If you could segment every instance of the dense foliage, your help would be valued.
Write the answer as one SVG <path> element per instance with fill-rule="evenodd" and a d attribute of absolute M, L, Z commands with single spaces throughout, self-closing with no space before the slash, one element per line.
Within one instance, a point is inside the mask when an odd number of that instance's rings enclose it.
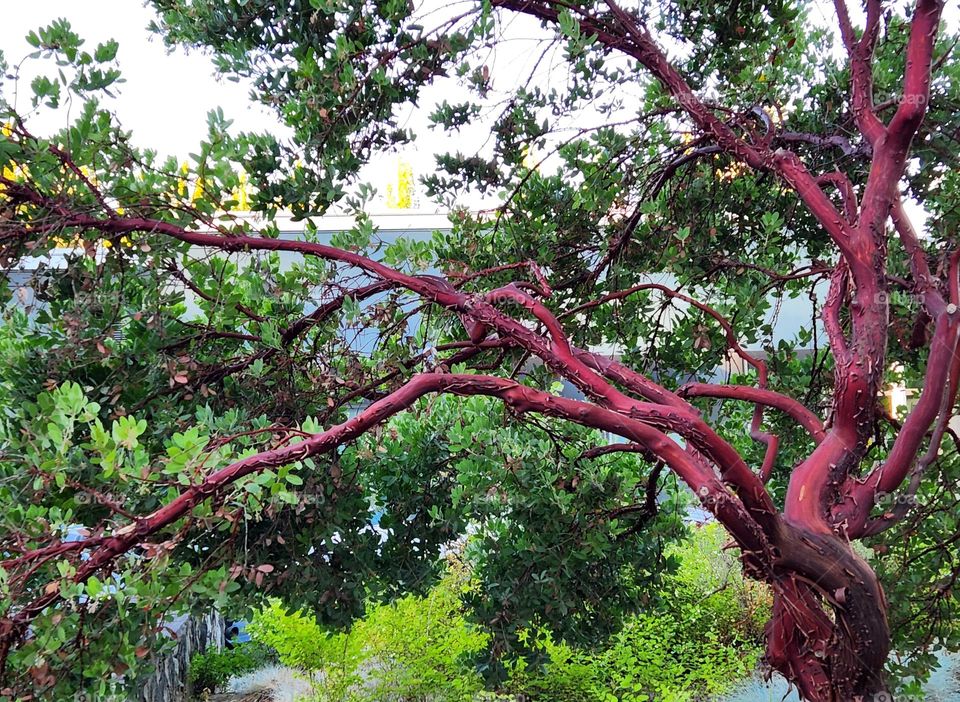
<path fill-rule="evenodd" d="M 273 109 L 294 135 L 236 134 L 220 109 L 186 167 L 138 145 L 149 135 L 129 135 L 99 99 L 120 86 L 116 42 L 89 47 L 61 20 L 30 35 L 30 57 L 0 57 L 0 255 L 12 282 L 0 332 L 0 589 L 0 691 L 57 698 L 82 688 L 96 695 L 131 681 L 171 613 L 215 605 L 243 609 L 273 594 L 335 626 L 349 623 L 367 603 L 430 590 L 444 545 L 467 535 L 477 586 L 464 596 L 488 633 L 487 662 L 504 666 L 534 620 L 572 644 L 598 645 L 662 586 L 663 545 L 675 537 L 686 486 L 737 541 L 747 575 L 770 586 L 774 597 L 766 660 L 817 702 L 881 694 L 891 645 L 905 654 L 890 670 L 901 680 L 928 669 L 932 644 L 957 649 L 957 443 L 949 425 L 960 380 L 960 256 L 957 252 L 957 63 L 938 0 L 920 0 L 911 8 L 870 0 L 860 28 L 838 0 L 836 28 L 805 3 L 616 3 L 486 0 L 461 6 L 343 0 L 153 0 L 164 41 L 206 50 L 224 76 L 251 80 L 254 98 Z M 423 178 L 428 195 L 451 211 L 451 229 L 421 240 L 378 236 L 361 167 L 377 153 L 413 142 L 408 120 L 426 112 L 432 129 L 478 147 L 437 155 L 437 170 Z M 312 217 L 335 209 L 353 216 L 354 227 L 322 241 Z M 36 114 L 61 110 L 67 127 L 54 134 L 33 133 Z M 916 389 L 908 408 L 890 407 L 884 392 L 897 381 Z M 810 320 L 781 320 L 781 309 L 808 299 Z M 236 216 L 241 175 L 249 182 L 252 215 Z M 915 226 L 903 205 L 912 199 L 930 215 Z M 28 88 L 19 77 L 27 64 L 37 68 Z M 850 542 L 870 545 L 870 563 Z"/>
<path fill-rule="evenodd" d="M 468 624 L 462 613 L 461 594 L 470 586 L 463 567 L 453 563 L 451 571 L 423 597 L 408 596 L 388 605 L 375 605 L 347 631 L 331 633 L 318 626 L 311 615 L 301 612 L 289 612 L 277 600 L 256 615 L 250 627 L 253 639 L 277 650 L 280 662 L 300 670 L 311 680 L 318 702 L 341 702 L 370 699 L 434 699 L 445 702 L 475 699 L 483 689 L 483 682 L 473 665 L 473 658 L 485 649 L 488 636 Z"/>
<path fill-rule="evenodd" d="M 644 589 L 648 596 L 659 581 L 662 542 L 678 536 L 680 507 L 668 505 L 656 516 L 646 503 L 620 514 L 622 500 L 646 491 L 647 468 L 628 454 L 616 454 L 585 463 L 578 456 L 598 438 L 577 426 L 554 423 L 535 427 L 504 415 L 489 401 L 479 397 L 463 403 L 443 397 L 365 437 L 339 455 L 326 483 L 311 476 L 318 464 L 308 459 L 244 481 L 217 506 L 195 514 L 194 534 L 185 544 L 151 544 L 103 579 L 95 577 L 62 593 L 83 602 L 138 601 L 156 603 L 150 607 L 49 612 L 52 641 L 70 629 L 94 631 L 101 617 L 119 616 L 122 629 L 98 633 L 86 646 L 92 665 L 77 669 L 67 684 L 88 686 L 112 669 L 132 670 L 147 651 L 134 633 L 143 626 L 162 634 L 164 602 L 186 600 L 243 614 L 263 595 L 280 596 L 321 616 L 325 623 L 342 623 L 363 610 L 365 600 L 398 592 L 428 590 L 440 564 L 440 549 L 471 529 L 470 555 L 478 576 L 477 588 L 465 593 L 481 620 L 495 623 L 502 645 L 514 641 L 520 628 L 544 611 L 556 610 L 559 632 L 593 642 L 618 625 L 617 613 L 634 608 Z M 215 468 L 251 452 L 265 434 L 271 442 L 289 440 L 263 417 L 248 417 L 240 406 L 215 415 L 215 398 L 197 404 L 192 416 L 180 413 L 171 436 L 167 425 L 151 426 L 135 414 L 124 414 L 104 425 L 100 404 L 91 401 L 76 382 L 67 381 L 10 410 L 4 436 L 8 447 L 46 471 L 56 471 L 52 486 L 62 497 L 49 513 L 26 504 L 5 516 L 14 524 L 49 518 L 69 539 L 90 535 L 83 526 L 110 508 L 133 512 L 138 491 L 120 497 L 115 491 L 119 481 L 184 483 L 192 470 Z M 578 503 L 563 482 L 566 474 L 585 483 Z M 317 421 L 309 417 L 285 433 L 316 432 Z M 582 543 L 575 561 L 557 543 Z M 226 522 L 211 534 L 203 524 L 220 515 Z M 40 650 L 51 641 L 39 636 L 23 651 Z M 15 311 L 6 332 L 27 321 Z M 236 435 L 243 420 L 256 429 L 248 435 Z M 277 574 L 275 564 L 296 563 L 296 569 Z M 248 559 L 247 565 L 231 564 L 238 551 Z M 37 377 L 15 371 L 16 377 L 33 383 Z M 578 524 L 585 513 L 594 515 L 590 524 Z M 30 355 L 42 359 L 42 351 L 30 345 Z M 156 497 L 143 492 L 145 509 Z M 525 534 L 519 539 L 508 536 L 511 528 Z M 43 478 L 24 473 L 26 483 Z"/>
<path fill-rule="evenodd" d="M 514 663 L 504 689 L 537 702 L 641 702 L 645 700 L 670 700 L 677 702 L 700 699 L 713 699 L 753 672 L 760 656 L 763 626 L 769 614 L 770 600 L 763 588 L 742 578 L 735 558 L 718 551 L 726 538 L 716 525 L 695 529 L 690 541 L 669 550 L 677 569 L 667 578 L 656 602 L 648 605 L 642 613 L 628 617 L 623 628 L 604 645 L 594 650 L 578 649 L 556 639 L 548 629 L 530 631 L 524 645 L 547 656 L 542 668 L 528 663 L 525 657 Z"/>

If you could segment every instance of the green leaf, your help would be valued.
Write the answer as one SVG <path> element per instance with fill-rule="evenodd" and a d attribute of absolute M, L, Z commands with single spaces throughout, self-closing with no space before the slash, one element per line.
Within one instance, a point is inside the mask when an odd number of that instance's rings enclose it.
<path fill-rule="evenodd" d="M 47 426 L 47 433 L 54 445 L 59 450 L 61 450 L 64 444 L 64 437 L 61 427 L 51 421 Z"/>
<path fill-rule="evenodd" d="M 95 48 L 94 59 L 98 62 L 102 63 L 111 61 L 115 59 L 120 44 L 114 40 L 110 40 L 100 44 Z"/>
<path fill-rule="evenodd" d="M 563 9 L 558 14 L 558 22 L 562 33 L 571 40 L 578 40 L 581 34 L 580 29 L 580 23 L 569 9 Z"/>
<path fill-rule="evenodd" d="M 86 580 L 85 588 L 90 597 L 95 598 L 102 590 L 102 584 L 96 576 L 91 575 L 87 581 Z"/>
<path fill-rule="evenodd" d="M 272 322 L 265 322 L 260 325 L 261 332 L 260 336 L 264 344 L 275 349 L 280 349 L 282 346 L 281 338 L 276 325 Z"/>
<path fill-rule="evenodd" d="M 116 444 L 132 450 L 139 445 L 138 437 L 143 434 L 147 426 L 146 420 L 138 420 L 130 416 L 126 416 L 120 418 L 113 423 L 112 430 L 112 438 Z"/>

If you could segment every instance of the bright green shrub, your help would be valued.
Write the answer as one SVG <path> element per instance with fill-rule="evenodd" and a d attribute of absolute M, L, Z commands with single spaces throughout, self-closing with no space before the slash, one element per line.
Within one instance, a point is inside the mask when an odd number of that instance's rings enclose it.
<path fill-rule="evenodd" d="M 362 699 L 415 701 L 428 699 L 432 702 L 442 702 L 473 699 L 483 688 L 483 682 L 470 663 L 470 659 L 486 647 L 488 636 L 472 626 L 464 619 L 462 598 L 470 586 L 469 579 L 462 565 L 452 561 L 447 576 L 424 598 L 408 596 L 392 604 L 372 608 L 366 617 L 355 625 L 352 633 L 360 639 L 366 660 L 372 667 Z"/>
<path fill-rule="evenodd" d="M 712 523 L 694 529 L 690 538 L 670 545 L 666 553 L 678 560 L 679 566 L 670 580 L 673 589 L 670 601 L 679 602 L 697 627 L 705 622 L 707 630 L 716 631 L 724 642 L 732 644 L 745 644 L 759 640 L 763 635 L 763 629 L 770 616 L 771 596 L 766 585 L 743 577 L 736 551 L 723 550 L 729 538 L 718 524 Z"/>
<path fill-rule="evenodd" d="M 482 691 L 483 681 L 470 662 L 471 657 L 485 649 L 489 637 L 472 626 L 462 616 L 462 598 L 469 583 L 463 566 L 452 562 L 447 575 L 424 597 L 408 596 L 390 604 L 371 606 L 363 620 L 358 620 L 349 631 L 336 633 L 325 631 L 310 617 L 301 612 L 289 612 L 277 601 L 256 615 L 248 630 L 254 640 L 275 648 L 281 663 L 304 670 L 313 680 L 317 702 L 358 702 L 368 700 L 388 700 L 450 702 L 474 699 Z"/>
<path fill-rule="evenodd" d="M 531 665 L 522 657 L 507 664 L 509 676 L 504 691 L 522 699 L 545 700 L 552 702 L 604 702 L 613 698 L 604 692 L 605 684 L 603 670 L 596 660 L 582 651 L 577 650 L 562 642 L 555 641 L 551 633 L 545 629 L 521 632 L 520 641 L 530 651 L 540 653 L 547 661 L 542 669 Z"/>
<path fill-rule="evenodd" d="M 311 678 L 318 700 L 333 702 L 346 699 L 350 689 L 360 682 L 359 669 L 362 658 L 358 640 L 351 632 L 331 632 L 322 628 L 313 617 L 303 611 L 289 612 L 278 600 L 273 600 L 268 606 L 256 614 L 247 629 L 253 640 L 274 649 L 282 664 L 301 670 Z"/>
<path fill-rule="evenodd" d="M 761 650 L 763 623 L 769 614 L 770 596 L 763 586 L 743 578 L 735 554 L 722 550 L 724 535 L 718 526 L 710 525 L 693 530 L 688 540 L 667 550 L 676 569 L 665 578 L 662 597 L 646 611 L 628 617 L 623 627 L 598 648 L 582 650 L 556 638 L 545 626 L 520 632 L 520 643 L 527 656 L 505 663 L 508 677 L 501 692 L 535 702 L 684 702 L 721 693 L 756 667 Z M 316 702 L 420 701 L 445 702 L 480 699 L 484 681 L 469 661 L 486 648 L 490 638 L 464 619 L 462 601 L 472 586 L 464 565 L 451 559 L 447 575 L 424 597 L 408 596 L 393 603 L 369 607 L 366 616 L 346 632 L 329 633 L 303 612 L 289 613 L 277 601 L 257 615 L 249 630 L 254 639 L 275 648 L 282 662 L 308 672 L 315 680 Z"/>
<path fill-rule="evenodd" d="M 668 614 L 634 616 L 607 646 L 593 652 L 573 649 L 566 644 L 553 642 L 540 633 L 534 645 L 547 655 L 548 661 L 542 671 L 535 671 L 521 663 L 513 665 L 505 691 L 535 702 L 644 702 L 650 700 L 661 702 L 683 702 L 722 692 L 753 669 L 758 661 L 759 648 L 741 649 L 719 642 L 715 632 L 705 631 L 694 639 Z"/>
<path fill-rule="evenodd" d="M 524 639 L 530 653 L 547 658 L 541 671 L 520 661 L 511 665 L 507 691 L 535 702 L 681 702 L 719 694 L 756 667 L 761 651 L 763 625 L 769 613 L 769 595 L 763 586 L 744 579 L 735 556 L 720 550 L 725 536 L 715 524 L 695 529 L 689 540 L 668 550 L 679 566 L 666 581 L 662 601 L 652 610 L 629 617 L 624 626 L 602 647 L 591 651 L 574 649 L 563 642 L 555 642 L 548 631 L 528 632 Z"/>
<path fill-rule="evenodd" d="M 256 644 L 243 644 L 234 648 L 221 651 L 210 651 L 193 657 L 190 662 L 189 677 L 191 686 L 195 694 L 206 692 L 217 693 L 230 678 L 249 672 L 265 664 L 269 657 L 269 650 Z"/>

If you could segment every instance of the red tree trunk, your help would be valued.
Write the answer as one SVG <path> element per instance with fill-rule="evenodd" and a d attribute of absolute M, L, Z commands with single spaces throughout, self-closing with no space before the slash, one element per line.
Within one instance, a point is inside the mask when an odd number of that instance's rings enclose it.
<path fill-rule="evenodd" d="M 883 670 L 890 648 L 890 636 L 883 591 L 873 570 L 843 539 L 785 525 L 778 547 L 780 554 L 775 570 L 773 615 L 767 631 L 767 659 L 770 665 L 798 686 L 804 698 L 816 702 L 865 702 L 877 699 L 878 694 L 886 691 Z"/>

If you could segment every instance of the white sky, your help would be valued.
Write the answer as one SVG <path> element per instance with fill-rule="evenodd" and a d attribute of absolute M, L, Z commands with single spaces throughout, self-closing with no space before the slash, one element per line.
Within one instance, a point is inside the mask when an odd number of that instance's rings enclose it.
<path fill-rule="evenodd" d="M 237 130 L 278 132 L 284 130 L 272 113 L 250 101 L 246 84 L 215 79 L 209 58 L 198 52 L 168 51 L 159 38 L 146 31 L 154 12 L 136 0 L 31 0 L 27 2 L 0 0 L 0 48 L 11 68 L 32 50 L 23 38 L 28 32 L 61 17 L 67 19 L 91 52 L 98 42 L 113 38 L 119 41 L 118 61 L 126 82 L 119 86 L 119 97 L 110 103 L 125 128 L 131 130 L 136 144 L 157 149 L 162 156 L 172 154 L 183 160 L 206 135 L 206 113 L 220 105 Z M 483 142 L 483 134 L 443 137 L 439 133 L 420 128 L 422 115 L 411 122 L 423 146 L 411 149 L 404 155 L 419 176 L 433 167 L 433 154 L 445 150 L 477 150 Z M 499 81 L 517 80 L 532 59 L 524 54 L 523 41 L 492 59 L 492 75 Z M 65 111 L 47 111 L 32 122 L 39 132 L 63 127 L 69 118 Z M 365 174 L 383 193 L 385 180 L 396 178 L 395 156 Z M 813 17 L 833 24 L 832 3 L 819 0 Z M 448 84 L 432 88 L 422 104 L 431 104 L 453 88 Z M 956 26 L 960 13 L 957 3 L 949 3 L 946 15 L 951 26 Z M 29 77 L 24 83 L 22 100 L 29 100 Z M 851 6 L 859 5 L 855 0 L 849 0 Z M 449 96 L 451 102 L 462 96 Z"/>
<path fill-rule="evenodd" d="M 85 40 L 84 49 L 92 53 L 97 44 L 112 38 L 119 41 L 117 60 L 125 82 L 111 89 L 119 96 L 114 101 L 102 95 L 102 102 L 114 110 L 124 128 L 132 131 L 135 144 L 157 150 L 161 157 L 174 155 L 181 161 L 195 151 L 207 132 L 206 117 L 208 110 L 221 106 L 227 118 L 234 120 L 233 131 L 268 131 L 282 135 L 290 132 L 273 113 L 249 99 L 249 84 L 216 79 L 210 58 L 199 51 L 169 50 L 158 37 L 146 29 L 156 14 L 139 0 L 33 0 L 27 3 L 0 0 L 0 47 L 11 70 L 34 49 L 23 39 L 27 33 L 62 17 L 68 20 L 76 33 Z M 398 155 L 377 156 L 360 175 L 385 197 L 387 183 L 396 183 L 399 159 L 411 164 L 416 178 L 435 168 L 434 154 L 449 151 L 477 152 L 483 148 L 490 132 L 482 126 L 469 128 L 453 136 L 427 129 L 426 108 L 446 99 L 453 103 L 470 98 L 468 91 L 447 80 L 425 88 L 420 110 L 406 109 L 398 126 L 413 129 L 419 141 Z M 488 60 L 494 76 L 503 76 L 506 83 L 514 82 L 535 63 L 526 36 L 537 35 L 538 22 L 524 16 L 509 20 L 515 37 L 510 46 Z M 36 133 L 49 133 L 67 125 L 70 117 L 66 110 L 44 109 L 29 119 Z M 21 112 L 30 108 L 30 81 L 36 73 L 50 72 L 52 64 L 47 61 L 26 61 L 20 76 Z M 470 199 L 471 206 L 492 206 L 495 197 Z"/>
<path fill-rule="evenodd" d="M 156 149 L 163 155 L 175 154 L 182 157 L 193 151 L 206 134 L 206 114 L 213 107 L 222 106 L 238 129 L 254 130 L 277 126 L 277 122 L 267 110 L 260 108 L 249 100 L 247 87 L 242 84 L 214 79 L 211 61 L 197 52 L 187 53 L 180 48 L 169 54 L 160 39 L 147 31 L 147 25 L 155 14 L 136 0 L 33 0 L 25 3 L 0 0 L 0 5 L 11 5 L 3 10 L 0 26 L 0 46 L 11 69 L 33 49 L 23 39 L 29 31 L 48 24 L 58 18 L 66 18 L 85 42 L 84 48 L 91 52 L 98 43 L 114 38 L 119 42 L 118 62 L 126 82 L 119 86 L 119 98 L 111 103 L 125 128 L 132 130 L 138 144 Z M 28 107 L 29 90 L 27 81 L 21 90 L 24 109 Z M 62 126 L 50 121 L 53 116 L 48 109 L 42 128 Z M 66 123 L 67 115 L 61 112 L 55 117 Z"/>

